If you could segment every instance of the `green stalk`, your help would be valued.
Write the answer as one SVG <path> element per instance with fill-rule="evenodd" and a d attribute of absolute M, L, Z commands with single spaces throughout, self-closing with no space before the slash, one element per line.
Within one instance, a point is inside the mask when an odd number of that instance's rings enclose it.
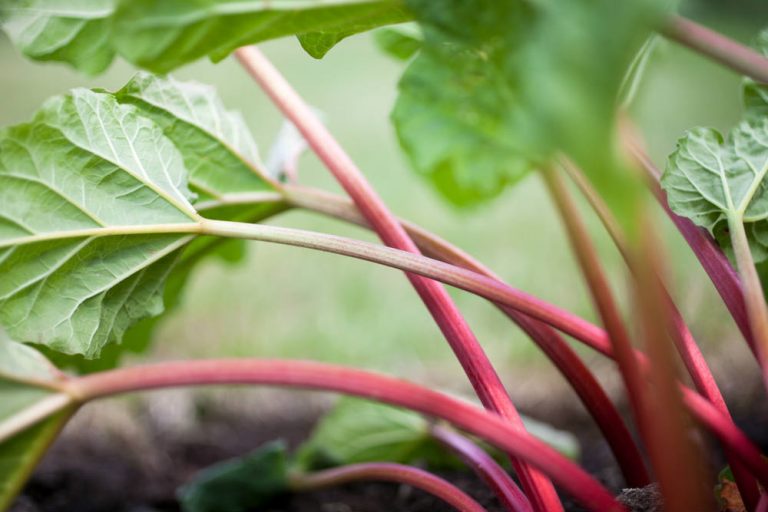
<path fill-rule="evenodd" d="M 742 219 L 734 215 L 729 215 L 727 220 L 738 272 L 741 278 L 743 289 L 743 294 L 750 326 L 758 354 L 760 365 L 764 370 L 762 374 L 766 388 L 768 388 L 768 369 L 767 361 L 768 351 L 768 312 L 761 283 L 755 267 Z"/>

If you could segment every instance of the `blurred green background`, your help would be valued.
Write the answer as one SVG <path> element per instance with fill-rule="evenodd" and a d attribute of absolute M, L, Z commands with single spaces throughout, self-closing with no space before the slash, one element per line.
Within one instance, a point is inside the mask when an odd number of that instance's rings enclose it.
<path fill-rule="evenodd" d="M 247 263 L 232 267 L 219 262 L 207 263 L 195 274 L 182 307 L 166 318 L 148 357 L 156 359 L 243 356 L 306 358 L 368 367 L 457 389 L 465 389 L 465 380 L 441 336 L 405 278 L 395 271 L 335 256 L 286 247 L 252 244 Z M 321 62 L 308 57 L 293 39 L 262 45 L 268 55 L 311 104 L 322 111 L 329 126 L 394 211 L 452 241 L 492 267 L 511 284 L 594 320 L 591 304 L 554 212 L 537 176 L 531 176 L 487 206 L 470 210 L 457 210 L 443 202 L 423 180 L 410 171 L 398 147 L 388 119 L 402 65 L 380 54 L 366 34 L 344 42 Z M 660 165 L 685 129 L 701 124 L 726 129 L 740 116 L 740 77 L 674 45 L 660 40 L 632 108 L 654 158 Z M 658 215 L 659 232 L 665 241 L 673 292 L 705 351 L 738 361 L 744 347 L 702 270 L 662 214 Z M 90 81 L 60 65 L 27 62 L 4 39 L 0 39 L 0 125 L 23 122 L 47 97 L 77 86 L 119 88 L 133 74 L 130 66 L 117 62 L 105 76 Z M 554 374 L 532 344 L 488 303 L 460 292 L 451 292 L 513 391 L 534 387 Z M 180 70 L 175 76 L 215 84 L 228 107 L 242 110 L 265 157 L 282 122 L 276 110 L 231 58 L 217 65 L 203 62 Z M 768 20 L 768 3 L 763 0 L 720 2 L 687 2 L 683 11 L 700 21 L 747 43 Z M 270 222 L 373 240 L 365 231 L 299 212 L 290 212 Z M 595 218 L 584 209 L 617 289 L 622 290 L 626 278 L 622 263 Z M 312 154 L 302 157 L 300 175 L 304 182 L 334 191 L 338 189 Z M 598 365 L 600 357 L 589 354 L 588 359 Z"/>

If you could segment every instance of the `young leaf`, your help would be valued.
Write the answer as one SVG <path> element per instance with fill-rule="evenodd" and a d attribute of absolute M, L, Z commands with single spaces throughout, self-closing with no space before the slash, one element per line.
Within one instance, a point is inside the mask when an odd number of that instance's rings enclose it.
<path fill-rule="evenodd" d="M 666 191 L 670 207 L 676 213 L 707 229 L 726 247 L 730 243 L 727 236 L 722 236 L 729 218 L 744 222 L 754 259 L 759 262 L 768 258 L 768 190 L 764 179 L 768 171 L 768 117 L 760 113 L 758 105 L 753 95 L 744 120 L 725 137 L 714 129 L 698 128 L 690 131 L 678 141 L 677 148 L 670 156 L 661 182 Z"/>
<path fill-rule="evenodd" d="M 431 178 L 449 199 L 458 204 L 472 204 L 495 196 L 506 184 L 513 183 L 558 152 L 566 152 L 586 170 L 596 184 L 620 208 L 628 179 L 614 169 L 616 162 L 613 130 L 620 87 L 627 68 L 661 14 L 658 0 L 634 0 L 626 2 L 579 0 L 569 2 L 508 0 L 475 2 L 412 0 L 408 2 L 425 32 L 424 51 L 411 62 L 400 83 L 400 95 L 392 115 L 399 138 L 415 169 Z"/>
<path fill-rule="evenodd" d="M 164 73 L 208 55 L 215 61 L 221 60 L 238 47 L 284 36 L 304 34 L 302 43 L 313 56 L 320 57 L 338 41 L 352 34 L 387 24 L 405 21 L 412 18 L 400 0 L 336 0 L 332 2 L 322 2 L 318 0 L 296 0 L 289 2 L 277 3 L 264 0 L 247 0 L 236 2 L 225 0 L 207 0 L 196 2 L 173 0 L 158 2 L 154 0 L 133 0 L 121 2 L 114 17 L 114 44 L 120 54 L 129 61 L 148 70 Z"/>
<path fill-rule="evenodd" d="M 111 95 L 84 90 L 76 90 L 65 96 L 53 98 L 40 110 L 32 122 L 0 131 L 0 276 L 0 319 L 13 339 L 45 345 L 61 352 L 95 357 L 108 342 L 119 341 L 125 329 L 139 319 L 162 311 L 162 284 L 184 245 L 188 244 L 200 218 L 189 202 L 185 169 L 179 153 L 156 125 L 139 114 L 135 108 L 118 104 Z"/>
<path fill-rule="evenodd" d="M 0 5 L 0 20 L 3 28 L 17 47 L 29 58 L 44 61 L 62 61 L 89 75 L 95 75 L 105 70 L 112 61 L 115 53 L 109 41 L 109 18 L 113 11 L 114 0 L 78 0 L 65 3 L 59 0 L 1 0 Z"/>
<path fill-rule="evenodd" d="M 67 398 L 58 395 L 51 389 L 41 387 L 36 383 L 54 382 L 60 379 L 60 375 L 40 354 L 28 347 L 5 340 L 0 335 L 0 476 L 0 510 L 6 510 L 51 442 L 69 415 L 65 412 L 52 411 L 50 417 L 20 430 L 10 428 L 19 418 L 53 397 L 60 397 L 61 408 L 66 408 Z"/>
<path fill-rule="evenodd" d="M 178 494 L 184 512 L 245 512 L 263 506 L 289 490 L 287 455 L 285 444 L 280 441 L 275 441 L 262 446 L 247 456 L 226 461 L 206 469 L 201 472 L 190 482 L 179 490 Z"/>

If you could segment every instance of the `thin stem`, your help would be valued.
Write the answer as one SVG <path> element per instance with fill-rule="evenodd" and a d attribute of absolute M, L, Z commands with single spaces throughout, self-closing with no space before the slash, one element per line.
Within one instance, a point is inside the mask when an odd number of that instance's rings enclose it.
<path fill-rule="evenodd" d="M 728 218 L 729 231 L 738 270 L 743 286 L 744 297 L 751 330 L 758 354 L 758 359 L 763 369 L 763 378 L 767 389 L 768 387 L 768 365 L 766 359 L 768 355 L 768 309 L 765 302 L 763 289 L 755 267 L 742 219 L 730 214 Z"/>
<path fill-rule="evenodd" d="M 595 421 L 615 455 L 629 487 L 642 487 L 648 484 L 649 480 L 641 454 L 625 423 L 598 381 L 589 369 L 558 332 L 546 324 L 507 306 L 496 303 L 498 308 L 528 334 L 553 363 L 571 385 Z M 289 186 L 285 191 L 288 201 L 295 206 L 366 227 L 367 223 L 350 201 L 335 195 L 305 187 Z M 401 220 L 402 224 L 425 255 L 484 275 L 498 281 L 502 280 L 486 267 L 466 253 L 444 240 L 414 224 Z"/>
<path fill-rule="evenodd" d="M 641 433 L 647 442 L 651 419 L 649 418 L 645 400 L 645 389 L 644 382 L 636 361 L 632 344 L 599 259 L 578 211 L 561 177 L 555 169 L 545 169 L 542 173 L 545 183 L 558 210 L 599 314 L 607 331 L 627 391 L 628 397 Z"/>
<path fill-rule="evenodd" d="M 266 57 L 254 47 L 244 47 L 236 51 L 237 58 L 282 112 L 300 131 L 309 145 L 349 195 L 359 210 L 386 245 L 419 255 L 417 247 L 354 163 L 310 108 Z M 406 275 L 435 320 L 458 359 L 483 405 L 506 418 L 519 429 L 525 429 L 521 419 L 492 364 L 445 288 L 437 282 L 411 274 Z M 512 462 L 537 511 L 554 512 L 563 510 L 553 486 L 547 479 L 524 465 Z"/>
<path fill-rule="evenodd" d="M 597 512 L 624 510 L 607 490 L 575 464 L 541 441 L 515 427 L 499 416 L 463 401 L 403 380 L 370 372 L 334 365 L 305 361 L 228 359 L 220 360 L 172 362 L 108 371 L 74 379 L 68 383 L 68 391 L 83 402 L 129 392 L 180 386 L 226 384 L 257 384 L 330 391 L 366 398 L 402 407 L 444 420 L 495 445 L 499 448 L 529 463 L 545 473 L 590 510 Z"/>
<path fill-rule="evenodd" d="M 730 412 L 704 356 L 664 284 L 659 281 L 661 298 L 666 306 L 664 310 L 670 321 L 669 332 L 697 390 L 715 405 L 720 412 L 730 418 Z M 583 174 L 572 162 L 565 161 L 563 168 L 588 201 L 596 213 L 632 272 L 636 275 L 638 271 L 632 263 L 624 234 L 610 211 Z M 759 493 L 754 480 L 731 453 L 725 453 L 734 474 L 735 480 L 749 510 L 754 509 Z"/>
<path fill-rule="evenodd" d="M 672 16 L 660 30 L 662 35 L 699 53 L 739 73 L 750 77 L 759 82 L 768 83 L 768 60 L 759 53 L 716 32 L 680 16 Z"/>
<path fill-rule="evenodd" d="M 307 474 L 294 475 L 289 482 L 292 490 L 300 492 L 310 491 L 345 484 L 352 482 L 377 480 L 409 485 L 422 490 L 439 498 L 461 512 L 487 512 L 480 504 L 468 495 L 449 482 L 426 471 L 416 468 L 400 464 L 379 462 L 381 463 L 364 463 L 348 465 Z"/>
<path fill-rule="evenodd" d="M 485 451 L 470 440 L 452 429 L 435 423 L 430 430 L 431 435 L 457 455 L 492 489 L 503 506 L 510 512 L 530 512 L 532 508 L 527 498 L 507 472 Z"/>

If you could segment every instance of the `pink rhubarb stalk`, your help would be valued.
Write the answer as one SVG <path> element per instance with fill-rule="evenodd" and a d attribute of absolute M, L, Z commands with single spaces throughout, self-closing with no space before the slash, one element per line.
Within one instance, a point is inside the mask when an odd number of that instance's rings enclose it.
<path fill-rule="evenodd" d="M 557 331 L 545 323 L 505 305 L 496 303 L 497 307 L 523 330 L 539 347 L 552 362 L 570 384 L 600 429 L 613 452 L 629 487 L 643 487 L 650 482 L 642 456 L 624 421 L 594 375 Z M 468 254 L 444 240 L 416 225 L 405 221 L 400 222 L 425 255 L 478 273 L 501 282 L 501 278 Z M 287 199 L 295 206 L 367 227 L 366 221 L 348 200 L 332 194 L 302 187 L 291 186 L 286 188 Z"/>
<path fill-rule="evenodd" d="M 237 50 L 236 57 L 283 113 L 300 131 L 310 146 L 349 195 L 359 210 L 386 245 L 419 255 L 418 248 L 354 163 L 308 106 L 267 58 L 254 47 L 245 47 Z M 484 406 L 506 418 L 518 429 L 524 429 L 521 419 L 493 366 L 465 320 L 443 286 L 434 281 L 409 273 L 408 278 L 442 331 Z M 524 487 L 538 512 L 562 512 L 562 506 L 552 484 L 544 477 L 523 464 L 512 461 Z"/>
<path fill-rule="evenodd" d="M 720 412 L 730 418 L 731 416 L 721 392 L 709 367 L 691 332 L 669 293 L 662 283 L 660 288 L 661 298 L 666 305 L 664 309 L 668 316 L 670 325 L 669 330 L 676 348 L 697 390 L 715 405 Z M 565 161 L 563 167 L 593 208 L 632 272 L 636 274 L 637 270 L 632 263 L 624 234 L 607 206 L 578 168 L 571 162 Z M 748 508 L 753 509 L 760 495 L 753 479 L 731 454 L 725 453 L 734 474 L 734 478 Z M 666 206 L 665 198 L 659 197 L 660 202 Z M 647 162 L 643 167 L 647 170 Z M 668 213 L 673 214 L 666 208 Z"/>
<path fill-rule="evenodd" d="M 129 392 L 181 386 L 228 384 L 256 384 L 330 391 L 366 398 L 402 407 L 444 420 L 487 441 L 515 457 L 525 461 L 546 474 L 590 510 L 597 512 L 617 512 L 625 510 L 604 487 L 578 466 L 544 443 L 494 413 L 485 411 L 468 403 L 403 380 L 366 371 L 334 365 L 304 361 L 226 359 L 219 360 L 172 362 L 108 371 L 73 379 L 66 384 L 67 392 L 83 402 Z"/>

